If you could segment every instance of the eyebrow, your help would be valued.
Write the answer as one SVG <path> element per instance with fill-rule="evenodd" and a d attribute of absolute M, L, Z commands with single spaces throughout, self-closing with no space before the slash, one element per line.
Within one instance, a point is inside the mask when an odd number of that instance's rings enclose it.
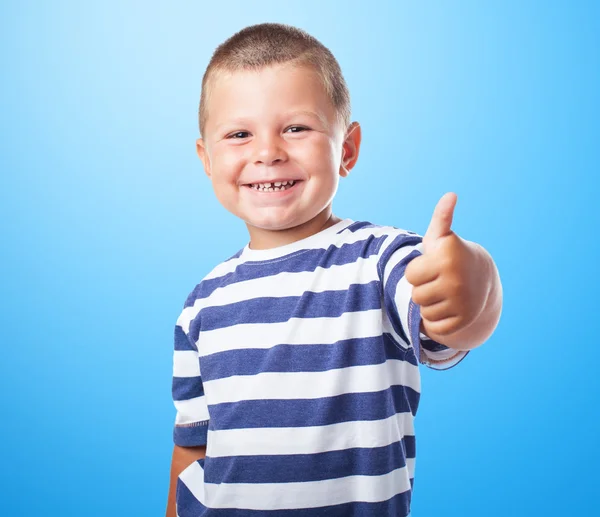
<path fill-rule="evenodd" d="M 299 111 L 294 111 L 288 114 L 288 116 L 302 115 L 311 116 L 317 118 L 323 125 L 327 127 L 329 126 L 328 122 L 325 117 L 321 114 L 308 110 L 297 110 Z"/>
<path fill-rule="evenodd" d="M 321 124 L 327 128 L 329 128 L 329 124 L 327 120 L 323 115 L 313 111 L 307 110 L 298 110 L 287 113 L 285 116 L 290 117 L 301 115 L 312 117 L 318 119 Z M 216 127 L 216 131 L 221 131 L 222 127 L 237 126 L 243 126 L 248 123 L 249 119 L 245 117 L 239 117 L 241 118 L 236 118 L 223 123 Z"/>

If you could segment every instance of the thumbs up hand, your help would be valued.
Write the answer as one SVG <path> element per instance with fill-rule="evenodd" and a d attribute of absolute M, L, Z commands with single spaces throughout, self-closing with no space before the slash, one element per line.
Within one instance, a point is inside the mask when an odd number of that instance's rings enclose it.
<path fill-rule="evenodd" d="M 406 279 L 413 286 L 412 298 L 415 303 L 421 306 L 422 330 L 428 337 L 448 346 L 456 345 L 456 337 L 468 335 L 462 331 L 468 328 L 484 310 L 491 286 L 491 272 L 487 252 L 477 244 L 460 239 L 451 229 L 454 210 L 457 202 L 457 195 L 448 192 L 439 201 L 434 211 L 431 221 L 423 239 L 423 254 L 409 262 L 405 272 Z"/>

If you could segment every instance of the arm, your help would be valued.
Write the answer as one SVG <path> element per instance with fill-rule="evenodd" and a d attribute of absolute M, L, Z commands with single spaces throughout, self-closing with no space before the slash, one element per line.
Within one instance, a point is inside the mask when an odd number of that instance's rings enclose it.
<path fill-rule="evenodd" d="M 421 331 L 436 342 L 458 350 L 469 350 L 480 345 L 489 338 L 499 321 L 502 305 L 502 289 L 497 269 L 490 254 L 480 245 L 462 239 L 451 230 L 451 226 L 456 199 L 455 194 L 447 194 L 438 203 L 423 242 L 423 255 L 414 259 L 406 268 L 406 278 L 413 287 L 412 300 L 421 307 Z"/>
<path fill-rule="evenodd" d="M 175 445 L 173 451 L 170 474 L 170 481 L 166 513 L 166 517 L 176 517 L 176 490 L 178 477 L 182 471 L 195 461 L 205 457 L 206 450 L 206 446 L 186 447 L 182 447 Z"/>
<path fill-rule="evenodd" d="M 176 517 L 176 502 L 178 477 L 185 469 L 197 460 L 205 457 L 209 417 L 200 371 L 199 355 L 196 343 L 191 339 L 187 332 L 191 325 L 190 319 L 193 315 L 188 311 L 194 292 L 188 299 L 175 327 L 174 338 L 173 373 L 172 391 L 173 401 L 177 412 L 173 432 L 173 440 L 174 446 L 171 467 L 169 488 L 166 513 L 167 517 Z"/>
<path fill-rule="evenodd" d="M 421 331 L 430 338 L 451 348 L 459 350 L 469 350 L 482 344 L 491 336 L 499 321 L 501 313 L 503 293 L 498 271 L 492 258 L 486 250 L 476 244 L 464 241 L 466 245 L 471 248 L 472 258 L 470 262 L 473 266 L 468 276 L 472 277 L 471 283 L 477 284 L 475 288 L 485 295 L 480 306 L 471 309 L 473 313 L 479 312 L 470 323 L 466 324 L 462 327 L 456 326 L 457 330 L 444 333 L 436 333 L 434 326 L 424 318 L 421 322 Z M 467 314 L 463 317 L 466 322 L 471 318 Z M 478 299 L 482 297 L 476 294 L 474 298 Z"/>

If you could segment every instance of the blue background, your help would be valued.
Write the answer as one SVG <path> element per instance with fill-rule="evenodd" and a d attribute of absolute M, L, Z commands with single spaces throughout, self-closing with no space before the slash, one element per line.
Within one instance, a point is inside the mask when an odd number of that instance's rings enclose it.
<path fill-rule="evenodd" d="M 170 399 L 173 327 L 188 292 L 217 263 L 246 244 L 245 226 L 219 206 L 194 151 L 201 77 L 215 46 L 248 24 L 274 20 L 306 28 L 332 50 L 342 65 L 352 94 L 354 120 L 362 122 L 364 141 L 358 165 L 341 186 L 333 208 L 339 216 L 425 231 L 437 200 L 446 190 L 459 193 L 454 228 L 461 236 L 483 244 L 496 259 L 505 289 L 502 321 L 493 337 L 455 369 L 444 372 L 423 371 L 423 397 L 417 421 L 418 453 L 413 516 L 588 516 L 600 509 L 595 493 L 599 456 L 597 347 L 598 227 L 600 9 L 597 2 L 452 2 L 180 2 L 2 2 L 0 9 L 1 70 L 0 209 L 2 285 L 1 436 L 0 440 L 2 515 L 164 516 L 175 413 Z"/>

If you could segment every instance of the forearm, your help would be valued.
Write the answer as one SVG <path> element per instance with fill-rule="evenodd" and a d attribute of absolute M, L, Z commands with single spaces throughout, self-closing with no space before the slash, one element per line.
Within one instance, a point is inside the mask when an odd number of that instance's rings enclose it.
<path fill-rule="evenodd" d="M 499 321 L 502 307 L 502 287 L 497 268 L 492 258 L 484 248 L 473 243 L 468 243 L 473 245 L 473 250 L 479 257 L 479 267 L 477 273 L 479 275 L 482 288 L 487 290 L 484 304 L 476 316 L 469 324 L 452 334 L 438 335 L 432 332 L 428 332 L 426 324 L 422 326 L 422 331 L 430 338 L 451 348 L 459 350 L 469 350 L 480 346 L 491 336 Z"/>
<path fill-rule="evenodd" d="M 170 474 L 170 481 L 167 505 L 166 513 L 166 517 L 176 517 L 176 490 L 178 477 L 181 473 L 184 470 L 196 460 L 204 458 L 206 453 L 206 446 L 192 447 L 182 447 L 175 445 L 173 451 Z"/>

